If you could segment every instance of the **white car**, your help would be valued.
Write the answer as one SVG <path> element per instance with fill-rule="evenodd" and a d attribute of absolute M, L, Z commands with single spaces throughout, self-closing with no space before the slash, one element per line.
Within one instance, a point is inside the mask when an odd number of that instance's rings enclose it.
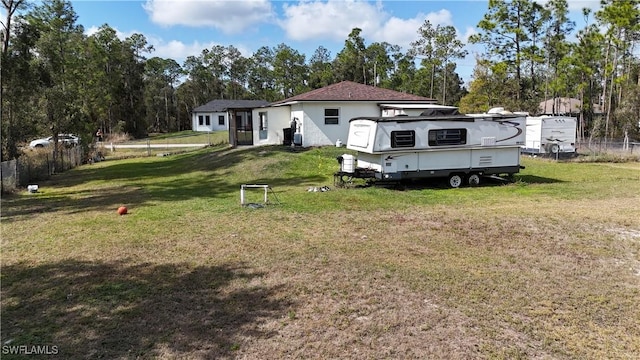
<path fill-rule="evenodd" d="M 79 144 L 80 140 L 78 136 L 71 134 L 58 134 L 58 142 L 66 145 L 67 146 L 75 146 Z M 51 135 L 50 137 L 38 139 L 31 141 L 29 145 L 32 148 L 40 148 L 48 146 L 53 143 L 53 138 Z"/>

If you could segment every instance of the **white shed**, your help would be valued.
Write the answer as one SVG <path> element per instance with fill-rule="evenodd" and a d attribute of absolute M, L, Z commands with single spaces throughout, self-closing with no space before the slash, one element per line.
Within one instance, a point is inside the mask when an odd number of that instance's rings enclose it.
<path fill-rule="evenodd" d="M 269 104 L 264 100 L 213 100 L 204 105 L 194 108 L 192 112 L 192 130 L 205 132 L 214 131 L 223 131 L 228 130 L 234 125 L 229 121 L 232 119 L 240 120 L 241 125 L 251 121 L 252 109 Z"/>

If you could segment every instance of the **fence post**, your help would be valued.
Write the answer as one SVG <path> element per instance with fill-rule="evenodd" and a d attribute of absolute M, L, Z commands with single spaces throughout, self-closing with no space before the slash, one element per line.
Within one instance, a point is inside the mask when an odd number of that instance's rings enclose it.
<path fill-rule="evenodd" d="M 19 171 L 19 160 L 17 159 L 16 158 L 14 162 L 15 178 L 15 184 L 16 188 L 22 185 L 21 183 L 21 179 Z"/>

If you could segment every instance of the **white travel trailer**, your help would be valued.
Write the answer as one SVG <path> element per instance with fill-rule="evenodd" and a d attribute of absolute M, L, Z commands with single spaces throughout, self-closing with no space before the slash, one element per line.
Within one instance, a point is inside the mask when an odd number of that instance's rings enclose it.
<path fill-rule="evenodd" d="M 473 185 L 479 184 L 483 176 L 494 175 L 506 175 L 511 176 L 520 171 L 520 151 L 525 141 L 525 116 L 505 112 L 501 109 L 493 109 L 484 114 L 460 114 L 455 107 L 443 107 L 426 111 L 420 116 L 368 117 L 351 118 L 346 148 L 357 152 L 356 156 L 346 154 L 338 157 L 341 167 L 336 175 L 343 182 L 345 177 L 362 178 L 377 181 L 395 181 L 435 177 L 448 178 L 448 185 L 455 188 L 464 184 Z"/>
<path fill-rule="evenodd" d="M 552 116 L 547 115 L 543 116 L 535 117 L 526 116 L 526 142 L 522 153 L 559 156 L 560 154 L 569 155 L 575 155 L 576 151 L 576 135 L 577 119 L 572 117 L 562 116 Z"/>

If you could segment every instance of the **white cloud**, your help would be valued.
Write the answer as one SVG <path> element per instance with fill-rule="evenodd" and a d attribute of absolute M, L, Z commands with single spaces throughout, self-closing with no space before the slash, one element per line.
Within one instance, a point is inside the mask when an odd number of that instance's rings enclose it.
<path fill-rule="evenodd" d="M 197 42 L 186 44 L 180 41 L 173 40 L 168 42 L 158 40 L 153 43 L 155 50 L 152 54 L 152 56 L 156 56 L 164 58 L 171 58 L 177 60 L 181 65 L 188 56 L 199 56 L 204 49 L 210 49 L 216 46 L 228 47 L 230 44 L 222 44 L 214 42 L 203 43 Z M 253 50 L 243 44 L 232 44 L 244 57 L 251 57 L 253 54 Z"/>
<path fill-rule="evenodd" d="M 427 20 L 434 24 L 449 25 L 453 23 L 451 13 L 445 9 L 427 14 L 419 13 L 414 18 L 404 19 L 392 16 L 385 11 L 381 2 L 374 3 L 362 0 L 313 0 L 309 1 L 302 1 L 296 4 L 283 4 L 283 18 L 279 23 L 288 38 L 299 41 L 312 40 L 324 40 L 341 41 L 346 39 L 353 28 L 362 28 L 362 37 L 368 42 L 387 42 L 407 49 L 412 41 L 417 40 L 419 27 Z"/>
<path fill-rule="evenodd" d="M 153 46 L 154 50 L 150 53 L 144 55 L 146 58 L 157 57 L 176 60 L 181 66 L 188 56 L 199 56 L 204 49 L 210 49 L 214 46 L 218 45 L 227 46 L 227 44 L 220 44 L 213 42 L 202 43 L 197 41 L 190 43 L 186 43 L 176 40 L 167 41 L 159 37 L 153 35 L 143 34 L 147 41 L 148 45 Z M 142 34 L 142 32 L 134 30 L 125 33 L 115 28 L 116 35 L 120 40 L 124 40 L 129 37 L 135 34 Z M 252 52 L 248 47 L 241 45 L 233 45 L 240 51 L 243 56 L 247 57 L 251 56 Z M 93 26 L 85 29 L 85 35 L 90 36 L 95 34 L 99 29 L 99 27 Z"/>
<path fill-rule="evenodd" d="M 154 46 L 155 51 L 147 56 L 152 57 L 171 58 L 181 63 L 189 56 L 198 56 L 202 53 L 203 49 L 210 48 L 218 44 L 212 43 L 203 44 L 199 42 L 195 42 L 188 44 L 176 40 L 172 40 L 167 42 L 160 39 L 151 39 L 150 44 Z"/>
<path fill-rule="evenodd" d="M 425 18 L 425 20 L 429 20 L 431 24 L 436 25 L 440 24 L 441 25 L 451 25 L 453 24 L 452 19 L 452 15 L 449 10 L 445 9 L 441 9 L 440 11 L 434 12 L 429 13 Z"/>
<path fill-rule="evenodd" d="M 316 39 L 329 39 L 337 41 L 346 39 L 353 28 L 360 28 L 365 32 L 379 27 L 386 15 L 378 6 L 369 2 L 360 0 L 331 0 L 326 1 L 316 0 L 312 1 L 303 1 L 293 5 L 283 4 L 283 18 L 279 23 L 288 38 L 298 41 Z"/>
<path fill-rule="evenodd" d="M 464 43 L 468 43 L 470 37 L 478 33 L 479 32 L 475 29 L 477 28 L 471 27 L 470 26 L 466 28 L 465 32 L 460 38 Z"/>
<path fill-rule="evenodd" d="M 239 33 L 260 23 L 269 22 L 274 15 L 271 3 L 267 0 L 251 0 L 235 1 L 229 0 L 217 1 L 195 0 L 188 1 L 170 0 L 147 0 L 143 7 L 149 15 L 152 22 L 164 26 L 181 25 L 191 27 L 209 27 L 216 28 L 227 34 Z"/>
<path fill-rule="evenodd" d="M 90 26 L 92 27 L 86 28 L 84 30 L 84 34 L 88 36 L 91 36 L 95 34 L 99 29 L 99 28 L 95 26 Z M 118 36 L 119 38 L 121 37 L 119 36 Z"/>
<path fill-rule="evenodd" d="M 409 19 L 401 19 L 396 17 L 392 17 L 386 20 L 377 31 L 372 34 L 372 40 L 380 42 L 384 41 L 394 45 L 399 45 L 405 50 L 410 49 L 410 43 L 418 39 L 419 36 L 418 31 L 423 24 L 428 20 L 433 26 L 442 25 L 453 25 L 451 13 L 447 9 L 443 9 L 436 12 L 432 12 L 426 15 L 419 13 L 416 17 Z"/>
<path fill-rule="evenodd" d="M 600 0 L 567 0 L 568 8 L 569 12 L 581 12 L 583 8 L 588 8 L 595 12 L 600 8 Z M 546 5 L 549 0 L 537 0 L 538 3 L 542 5 Z"/>
<path fill-rule="evenodd" d="M 188 56 L 197 56 L 201 55 L 204 49 L 210 49 L 218 45 L 226 47 L 229 45 L 227 44 L 221 44 L 214 42 L 200 43 L 202 42 L 195 41 L 191 43 L 185 43 L 181 41 L 175 40 L 166 41 L 160 38 L 151 37 L 147 37 L 150 46 L 152 44 L 155 50 L 146 57 L 153 57 L 170 58 L 176 60 L 181 66 Z M 252 51 L 246 46 L 239 44 L 232 45 L 237 48 L 243 56 L 248 57 L 252 56 Z"/>
<path fill-rule="evenodd" d="M 568 0 L 568 5 L 569 11 L 580 11 L 584 8 L 589 8 L 594 11 L 596 11 L 601 8 L 600 7 L 600 1 L 598 0 Z"/>
<path fill-rule="evenodd" d="M 410 47 L 410 43 L 418 39 L 418 29 L 424 24 L 424 18 L 404 19 L 393 17 L 386 21 L 378 30 L 371 34 L 372 39 L 371 40 L 375 42 L 387 42 L 393 45 L 400 45 L 405 51 Z"/>
<path fill-rule="evenodd" d="M 141 33 L 142 32 L 133 30 L 126 33 L 123 32 L 115 28 L 111 27 L 116 33 L 116 37 L 121 40 L 123 40 L 137 33 Z M 92 26 L 84 29 L 84 34 L 87 36 L 91 36 L 97 33 L 100 29 L 101 28 L 96 26 Z"/>

